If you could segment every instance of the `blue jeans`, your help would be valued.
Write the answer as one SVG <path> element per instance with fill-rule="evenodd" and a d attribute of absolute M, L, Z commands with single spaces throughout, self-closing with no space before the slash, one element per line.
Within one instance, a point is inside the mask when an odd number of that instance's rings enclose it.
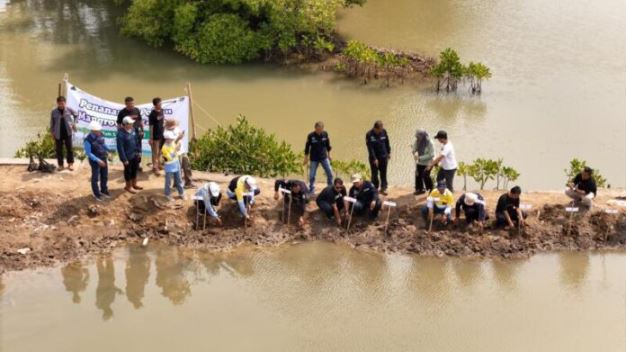
<path fill-rule="evenodd" d="M 313 194 L 315 187 L 315 179 L 318 166 L 322 165 L 323 168 L 327 177 L 327 184 L 328 186 L 332 185 L 333 181 L 333 173 L 329 159 L 325 158 L 324 160 L 320 161 L 316 161 L 310 160 L 309 180 L 310 182 L 309 187 L 309 191 Z"/>
<path fill-rule="evenodd" d="M 165 177 L 165 196 L 169 198 L 171 191 L 170 187 L 171 183 L 171 178 L 174 178 L 174 185 L 178 191 L 179 195 L 183 196 L 184 194 L 184 190 L 182 185 L 181 174 L 180 169 L 179 171 L 173 172 L 166 172 Z"/>
<path fill-rule="evenodd" d="M 101 167 L 96 161 L 89 160 L 89 165 L 90 163 L 92 173 L 91 176 L 91 186 L 94 196 L 100 197 L 102 192 L 108 193 L 107 180 L 108 182 L 108 165 L 105 165 L 105 167 Z M 100 181 L 100 188 L 97 186 Z M 107 163 L 105 160 L 105 164 Z"/>

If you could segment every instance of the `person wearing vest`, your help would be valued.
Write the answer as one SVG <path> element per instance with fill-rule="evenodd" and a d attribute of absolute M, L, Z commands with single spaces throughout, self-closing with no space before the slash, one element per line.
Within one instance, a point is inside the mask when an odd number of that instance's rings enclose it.
<path fill-rule="evenodd" d="M 71 172 L 73 169 L 74 158 L 72 146 L 72 135 L 76 130 L 75 119 L 77 115 L 74 111 L 66 106 L 66 98 L 60 95 L 57 99 L 57 107 L 51 111 L 50 126 L 50 133 L 55 142 L 55 151 L 59 170 L 64 169 L 63 146 L 66 150 L 68 168 Z"/>
<path fill-rule="evenodd" d="M 91 185 L 94 198 L 98 201 L 102 201 L 103 198 L 109 198 L 110 195 L 107 184 L 108 178 L 108 164 L 107 160 L 109 151 L 105 144 L 105 140 L 102 131 L 102 127 L 100 123 L 96 121 L 92 121 L 89 125 L 90 133 L 85 137 L 83 145 L 85 153 L 88 159 L 92 171 L 91 178 Z M 100 188 L 97 186 L 100 181 Z"/>

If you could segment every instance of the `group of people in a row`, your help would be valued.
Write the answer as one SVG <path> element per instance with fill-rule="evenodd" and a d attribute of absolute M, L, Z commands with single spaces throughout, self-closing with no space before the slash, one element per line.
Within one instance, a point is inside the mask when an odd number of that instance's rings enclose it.
<path fill-rule="evenodd" d="M 322 166 L 326 174 L 327 186 L 316 196 L 316 204 L 325 215 L 339 224 L 350 213 L 376 218 L 382 206 L 380 195 L 387 195 L 387 170 L 391 155 L 390 138 L 379 119 L 366 134 L 366 143 L 371 171 L 371 181 L 364 180 L 358 173 L 351 177 L 352 187 L 347 191 L 342 179 L 334 178 L 331 166 L 331 142 L 322 122 L 315 122 L 314 131 L 307 136 L 305 147 L 305 164 L 309 163 L 309 186 L 299 180 L 276 180 L 274 197 L 278 199 L 280 189 L 289 190 L 285 194 L 284 207 L 292 206 L 298 216 L 299 223 L 303 223 L 306 204 L 315 194 L 315 179 L 318 166 Z M 453 197 L 453 181 L 458 166 L 453 145 L 449 140 L 447 132 L 440 129 L 434 137 L 440 144 L 438 153 L 426 130 L 420 129 L 416 131 L 412 150 L 416 165 L 415 176 L 415 195 L 428 194 L 426 204 L 422 210 L 423 217 L 430 222 L 435 219 L 443 223 L 457 222 L 463 212 L 467 222 L 483 226 L 488 218 L 484 199 L 478 192 L 466 192 L 455 201 Z M 193 187 L 189 160 L 185 154 L 180 152 L 181 142 L 185 132 L 178 127 L 175 118 L 164 116 L 160 98 L 153 98 L 153 108 L 149 115 L 149 143 L 152 149 L 152 165 L 154 174 L 159 176 L 161 170 L 165 171 L 164 194 L 170 198 L 172 180 L 180 196 L 184 199 L 184 187 L 181 178 L 181 168 L 185 177 L 185 188 Z M 143 188 L 137 184 L 137 174 L 140 169 L 144 128 L 140 110 L 135 107 L 133 98 L 127 97 L 117 119 L 118 126 L 116 145 L 120 160 L 124 165 L 125 191 L 132 193 Z M 108 153 L 101 126 L 96 120 L 89 124 L 90 133 L 84 138 L 84 149 L 92 169 L 91 185 L 94 197 L 99 200 L 110 195 L 107 187 Z M 63 146 L 67 149 L 68 169 L 72 169 L 73 160 L 71 137 L 76 128 L 74 121 L 76 114 L 65 106 L 65 98 L 61 95 L 57 100 L 57 108 L 52 111 L 50 129 L 56 144 L 59 168 L 63 168 Z M 241 215 L 246 219 L 250 218 L 250 211 L 260 190 L 254 177 L 245 175 L 233 178 L 226 190 L 228 198 L 236 201 Z M 526 214 L 520 207 L 521 188 L 516 186 L 500 197 L 497 203 L 495 214 L 497 224 L 510 227 L 523 225 Z M 597 191 L 591 168 L 586 168 L 569 183 L 566 193 L 574 202 L 590 207 Z M 198 189 L 195 199 L 207 214 L 221 224 L 221 219 L 216 208 L 221 198 L 220 186 L 214 182 L 209 182 Z M 431 176 L 431 169 L 439 165 L 435 189 Z"/>

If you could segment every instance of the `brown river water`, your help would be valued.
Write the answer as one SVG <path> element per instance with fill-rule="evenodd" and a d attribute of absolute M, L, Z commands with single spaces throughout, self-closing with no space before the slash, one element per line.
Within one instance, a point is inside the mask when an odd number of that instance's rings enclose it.
<path fill-rule="evenodd" d="M 467 260 L 367 253 L 324 242 L 311 242 L 265 250 L 241 249 L 229 254 L 185 253 L 172 248 L 131 248 L 85 262 L 53 268 L 4 274 L 0 299 L 0 350 L 5 351 L 224 351 L 616 351 L 625 350 L 625 255 L 613 253 L 571 253 L 538 255 L 526 260 Z"/>
<path fill-rule="evenodd" d="M 380 118 L 385 121 L 394 149 L 389 181 L 394 184 L 412 184 L 413 160 L 409 147 L 416 127 L 424 127 L 433 134 L 440 128 L 448 130 L 460 160 L 469 161 L 478 157 L 502 157 L 521 172 L 520 183 L 524 189 L 541 190 L 561 188 L 564 182 L 563 170 L 572 157 L 583 158 L 603 172 L 613 186 L 625 186 L 625 2 L 621 0 L 529 1 L 509 0 L 369 0 L 364 7 L 343 11 L 338 22 L 340 34 L 376 45 L 411 50 L 432 55 L 449 46 L 457 49 L 464 61 L 482 61 L 492 68 L 493 78 L 486 83 L 482 97 L 472 97 L 465 93 L 436 95 L 431 87 L 410 85 L 388 89 L 377 83 L 367 86 L 340 78 L 332 73 L 305 73 L 297 69 L 255 64 L 230 67 L 198 65 L 168 49 L 153 49 L 138 41 L 120 36 L 114 26 L 119 13 L 110 7 L 111 0 L 87 1 L 0 0 L 0 157 L 11 156 L 21 144 L 46 126 L 60 80 L 67 71 L 72 82 L 84 89 L 108 99 L 120 101 L 128 94 L 143 102 L 157 95 L 164 97 L 182 95 L 185 81 L 191 81 L 195 100 L 222 124 L 231 123 L 240 112 L 301 150 L 304 140 L 316 120 L 325 120 L 337 158 L 365 158 L 364 136 L 374 120 Z M 197 124 L 207 129 L 216 126 L 216 122 L 196 107 Z"/>

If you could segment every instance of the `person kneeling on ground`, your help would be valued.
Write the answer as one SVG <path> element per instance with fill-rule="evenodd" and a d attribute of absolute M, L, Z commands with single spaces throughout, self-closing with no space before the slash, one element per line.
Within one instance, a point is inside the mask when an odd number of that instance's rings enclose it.
<path fill-rule="evenodd" d="M 141 158 L 141 148 L 138 142 L 138 140 L 134 126 L 135 121 L 129 116 L 123 117 L 122 126 L 117 133 L 116 143 L 119 157 L 124 166 L 124 178 L 126 183 L 124 190 L 130 193 L 136 193 L 133 189 L 142 190 L 143 188 L 137 185 L 137 174 Z"/>
<path fill-rule="evenodd" d="M 447 188 L 447 184 L 445 180 L 439 180 L 436 187 L 429 193 L 426 204 L 422 209 L 422 214 L 423 218 L 427 224 L 430 224 L 433 219 L 437 220 L 446 225 L 451 219 L 451 208 L 454 202 L 454 197 L 452 192 Z"/>
<path fill-rule="evenodd" d="M 177 142 L 177 136 L 171 131 L 166 131 L 164 134 L 165 143 L 162 148 L 162 153 L 164 161 L 165 180 L 164 193 L 168 200 L 171 200 L 171 179 L 174 178 L 174 184 L 178 192 L 180 198 L 184 200 L 184 191 L 181 178 L 181 171 L 179 159 L 177 155 L 180 149 L 180 143 Z"/>
<path fill-rule="evenodd" d="M 324 189 L 321 192 L 316 199 L 316 203 L 320 209 L 326 216 L 330 220 L 335 220 L 338 226 L 341 226 L 342 218 L 340 214 L 340 210 L 343 210 L 344 215 L 348 216 L 348 208 L 347 201 L 343 198 L 348 194 L 341 178 L 336 178 L 331 186 L 328 186 Z"/>
<path fill-rule="evenodd" d="M 482 228 L 484 227 L 487 217 L 484 198 L 479 193 L 467 192 L 458 198 L 455 208 L 455 216 L 453 222 L 456 223 L 460 218 L 461 214 L 461 210 L 463 210 L 466 223 L 469 224 L 475 224 Z"/>
<path fill-rule="evenodd" d="M 247 175 L 244 175 L 233 178 L 230 182 L 227 191 L 227 195 L 231 200 L 235 200 L 238 205 L 240 213 L 246 220 L 250 219 L 249 209 L 254 205 L 255 200 L 255 196 L 259 194 L 260 190 L 257 186 L 256 180 L 251 176 Z"/>
<path fill-rule="evenodd" d="M 524 226 L 527 215 L 520 207 L 520 201 L 521 189 L 519 186 L 515 186 L 507 193 L 505 193 L 499 197 L 496 209 L 496 225 L 500 227 L 503 226 L 507 229 L 517 226 Z"/>
<path fill-rule="evenodd" d="M 195 204 L 201 212 L 208 214 L 211 218 L 215 220 L 216 225 L 222 226 L 222 221 L 217 211 L 217 207 L 219 206 L 222 196 L 219 185 L 215 182 L 207 182 L 196 191 L 195 196 L 203 200 L 197 199 L 194 202 Z"/>
<path fill-rule="evenodd" d="M 107 184 L 108 178 L 108 165 L 107 160 L 109 151 L 105 143 L 104 137 L 102 133 L 102 127 L 100 123 L 96 121 L 91 121 L 89 125 L 90 133 L 85 137 L 83 145 L 84 147 L 84 151 L 91 167 L 91 186 L 94 198 L 98 201 L 110 197 Z M 97 186 L 100 180 L 100 188 Z"/>
<path fill-rule="evenodd" d="M 284 193 L 284 214 L 288 214 L 290 203 L 290 196 L 291 198 L 291 202 L 294 209 L 297 213 L 299 217 L 298 222 L 300 226 L 304 226 L 304 216 L 306 208 L 306 205 L 309 199 L 308 197 L 307 186 L 303 181 L 297 180 L 288 180 L 280 179 L 275 182 L 274 189 L 275 190 L 274 199 L 278 201 L 279 195 L 279 188 L 283 188 L 292 192 L 290 194 Z M 282 220 L 286 222 L 287 218 Z"/>
<path fill-rule="evenodd" d="M 371 182 L 363 180 L 361 174 L 354 174 L 351 178 L 352 186 L 349 191 L 349 196 L 356 199 L 356 203 L 352 203 L 352 212 L 357 215 L 363 215 L 368 214 L 371 220 L 377 217 L 382 205 L 382 203 L 379 197 L 377 189 Z"/>
<path fill-rule="evenodd" d="M 597 186 L 595 181 L 592 176 L 593 172 L 592 168 L 588 167 L 585 167 L 582 172 L 576 175 L 574 179 L 568 184 L 568 188 L 566 189 L 565 194 L 572 199 L 575 205 L 582 205 L 589 209 L 592 207 L 592 200 L 596 197 L 597 191 Z"/>

